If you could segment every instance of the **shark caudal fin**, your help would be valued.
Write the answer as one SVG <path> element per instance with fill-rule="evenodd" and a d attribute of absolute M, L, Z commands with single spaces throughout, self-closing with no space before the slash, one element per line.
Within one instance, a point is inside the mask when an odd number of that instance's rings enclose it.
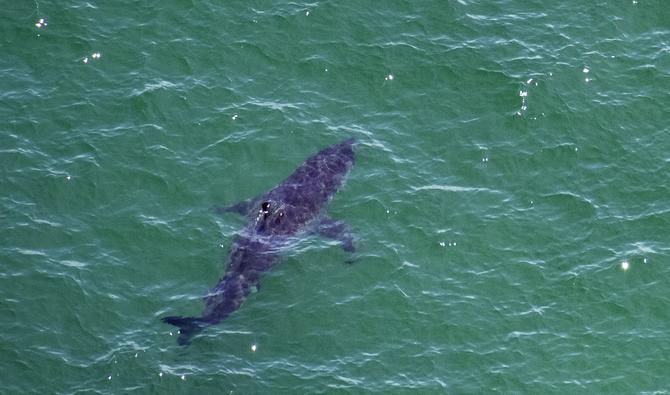
<path fill-rule="evenodd" d="M 199 317 L 168 316 L 161 319 L 165 323 L 178 327 L 180 335 L 176 342 L 180 345 L 189 345 L 193 337 L 204 329 L 206 325 L 204 321 Z"/>

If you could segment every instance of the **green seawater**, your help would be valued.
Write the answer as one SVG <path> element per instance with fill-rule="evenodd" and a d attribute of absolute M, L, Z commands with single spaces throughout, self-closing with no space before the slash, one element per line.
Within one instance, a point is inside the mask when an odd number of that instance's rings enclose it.
<path fill-rule="evenodd" d="M 306 394 L 373 393 L 670 394 L 670 117 L 670 3 L 664 0 L 580 1 L 320 1 L 304 2 L 4 0 L 0 12 L 0 393 L 106 394 L 137 393 Z M 351 136 L 357 138 L 357 164 L 329 207 L 330 215 L 351 225 L 358 247 L 353 259 L 333 242 L 310 235 L 289 250 L 237 312 L 186 347 L 177 346 L 175 329 L 159 321 L 165 315 L 199 315 L 203 297 L 223 273 L 231 240 L 246 224 L 242 217 L 214 214 L 211 207 L 234 203 L 271 189 L 313 152 Z"/>

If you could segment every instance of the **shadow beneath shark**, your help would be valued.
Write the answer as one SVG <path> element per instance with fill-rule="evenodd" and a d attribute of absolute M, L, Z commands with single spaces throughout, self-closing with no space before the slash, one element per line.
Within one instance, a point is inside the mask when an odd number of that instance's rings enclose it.
<path fill-rule="evenodd" d="M 181 345 L 188 345 L 194 336 L 208 326 L 217 324 L 239 308 L 249 293 L 258 287 L 261 274 L 271 268 L 278 262 L 281 250 L 289 244 L 293 236 L 306 229 L 314 229 L 320 235 L 340 241 L 343 249 L 350 252 L 354 251 L 353 239 L 345 223 L 331 218 L 323 213 L 325 206 L 341 185 L 355 161 L 353 146 L 356 141 L 352 138 L 322 150 L 309 158 L 281 183 L 266 193 L 226 208 L 217 209 L 218 212 L 236 212 L 247 216 L 250 221 L 241 233 L 235 237 L 230 249 L 228 266 L 224 275 L 204 299 L 205 307 L 200 317 L 169 316 L 162 318 L 163 322 L 179 327 L 180 336 L 177 341 Z"/>

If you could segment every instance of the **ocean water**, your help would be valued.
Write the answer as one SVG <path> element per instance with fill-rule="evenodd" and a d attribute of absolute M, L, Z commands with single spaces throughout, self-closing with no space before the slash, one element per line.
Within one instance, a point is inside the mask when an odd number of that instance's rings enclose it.
<path fill-rule="evenodd" d="M 223 393 L 227 394 L 372 393 L 670 393 L 670 235 L 670 121 L 670 5 L 665 1 L 441 1 L 330 2 L 106 1 L 2 1 L 0 21 L 0 393 L 108 394 L 127 393 Z M 271 189 L 311 154 L 353 135 L 357 139 L 357 164 L 331 203 L 330 214 L 349 223 L 356 237 L 355 263 L 333 242 L 310 236 L 285 253 L 281 264 L 263 277 L 260 291 L 250 296 L 240 310 L 186 347 L 177 346 L 175 330 L 159 321 L 164 315 L 200 313 L 203 297 L 224 271 L 231 238 L 245 225 L 241 217 L 213 214 L 212 206 L 230 204 Z"/>

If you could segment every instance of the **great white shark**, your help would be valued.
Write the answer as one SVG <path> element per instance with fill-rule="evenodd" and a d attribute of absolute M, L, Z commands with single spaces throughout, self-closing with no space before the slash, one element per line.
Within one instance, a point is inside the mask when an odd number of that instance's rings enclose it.
<path fill-rule="evenodd" d="M 281 183 L 264 194 L 216 211 L 223 212 L 236 212 L 247 216 L 249 223 L 234 239 L 230 248 L 228 265 L 224 275 L 215 286 L 204 298 L 205 306 L 200 316 L 191 317 L 179 316 L 164 317 L 161 321 L 179 327 L 178 345 L 188 345 L 194 336 L 208 326 L 218 324 L 241 306 L 249 293 L 254 289 L 258 289 L 261 274 L 276 265 L 279 260 L 281 251 L 289 244 L 292 238 L 304 231 L 314 231 L 323 236 L 339 240 L 345 251 L 354 252 L 353 240 L 346 223 L 331 218 L 325 212 L 325 207 L 342 184 L 355 161 L 354 147 L 355 140 L 351 138 L 337 144 L 327 147 L 309 158 Z"/>

